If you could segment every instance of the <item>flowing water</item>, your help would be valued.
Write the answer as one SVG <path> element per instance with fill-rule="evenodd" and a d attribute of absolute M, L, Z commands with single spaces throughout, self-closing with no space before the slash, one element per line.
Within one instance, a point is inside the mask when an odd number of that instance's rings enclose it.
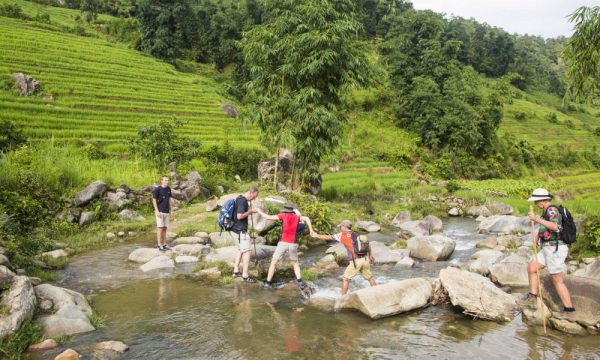
<path fill-rule="evenodd" d="M 131 349 L 119 359 L 282 359 L 287 358 L 310 359 L 404 359 L 408 358 L 471 359 L 600 359 L 600 339 L 596 337 L 575 337 L 550 330 L 545 337 L 539 329 L 526 326 L 518 316 L 511 323 L 503 324 L 470 319 L 451 307 L 430 307 L 410 313 L 374 321 L 357 312 L 326 313 L 303 304 L 296 291 L 268 291 L 252 285 L 235 283 L 227 286 L 212 285 L 174 276 L 178 273 L 189 273 L 192 267 L 179 267 L 175 270 L 143 275 L 137 265 L 127 262 L 128 252 L 144 244 L 126 244 L 84 255 L 74 260 L 62 274 L 60 284 L 87 294 L 95 294 L 94 303 L 96 310 L 106 318 L 106 326 L 96 331 L 74 338 L 67 346 L 94 356 L 89 344 L 107 340 L 120 340 L 129 345 Z M 484 237 L 474 234 L 475 222 L 468 219 L 447 219 L 443 232 L 458 242 L 451 259 L 467 260 L 474 251 L 474 244 Z M 378 282 L 422 276 L 435 276 L 449 262 L 421 262 L 413 269 L 399 270 L 391 266 L 375 266 L 373 270 Z M 317 280 L 318 291 L 334 296 L 339 295 L 341 268 L 337 274 Z M 326 245 L 309 251 L 303 258 L 303 265 L 308 266 L 323 255 Z M 369 239 L 387 242 L 394 242 L 394 235 L 374 234 Z M 41 355 L 29 355 L 33 359 L 53 359 L 59 350 Z M 365 286 L 367 282 L 353 280 L 351 290 Z M 147 246 L 152 242 L 149 238 L 144 240 Z"/>

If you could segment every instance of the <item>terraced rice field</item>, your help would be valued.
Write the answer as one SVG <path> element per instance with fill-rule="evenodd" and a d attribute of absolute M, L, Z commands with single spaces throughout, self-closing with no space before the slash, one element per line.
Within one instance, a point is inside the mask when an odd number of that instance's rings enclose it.
<path fill-rule="evenodd" d="M 600 201 L 600 172 L 592 172 L 594 173 L 589 173 L 567 176 L 562 176 L 557 179 L 561 182 L 563 188 L 568 190 L 571 195 L 576 198 L 588 200 L 595 200 Z"/>
<path fill-rule="evenodd" d="M 259 147 L 258 130 L 244 125 L 239 120 L 226 117 L 220 106 L 231 101 L 220 95 L 220 86 L 209 78 L 195 74 L 178 72 L 173 66 L 128 48 L 124 45 L 111 43 L 101 39 L 79 36 L 50 29 L 37 23 L 0 17 L 0 76 L 7 77 L 13 72 L 23 72 L 36 78 L 42 85 L 41 95 L 20 98 L 15 91 L 0 90 L 0 120 L 10 120 L 22 125 L 27 136 L 36 139 L 53 139 L 58 142 L 77 142 L 82 139 L 94 141 L 105 147 L 123 150 L 126 138 L 135 135 L 139 127 L 164 119 L 177 118 L 186 122 L 180 132 L 185 136 L 197 138 L 207 145 L 219 143 L 227 138 L 233 146 Z"/>

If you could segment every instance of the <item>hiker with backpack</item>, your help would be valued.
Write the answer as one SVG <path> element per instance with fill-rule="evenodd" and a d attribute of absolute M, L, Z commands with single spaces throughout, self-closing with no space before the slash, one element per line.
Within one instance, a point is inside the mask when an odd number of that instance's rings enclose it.
<path fill-rule="evenodd" d="M 287 252 L 289 258 L 292 263 L 297 282 L 301 290 L 307 289 L 307 284 L 301 279 L 301 271 L 298 258 L 298 239 L 304 229 L 305 225 L 309 226 L 309 231 L 313 232 L 309 217 L 301 215 L 295 211 L 293 205 L 287 203 L 278 215 L 269 215 L 263 212 L 259 209 L 256 210 L 261 216 L 268 220 L 281 221 L 282 225 L 281 237 L 278 243 L 272 258 L 268 272 L 267 279 L 263 286 L 266 288 L 273 288 L 272 282 L 277 263 L 282 256 Z"/>
<path fill-rule="evenodd" d="M 534 235 L 534 247 L 541 249 L 528 265 L 528 275 L 530 288 L 529 292 L 518 304 L 536 309 L 540 286 L 537 274 L 542 268 L 547 268 L 554 286 L 564 306 L 564 310 L 554 315 L 555 317 L 573 321 L 575 314 L 569 291 L 563 280 L 563 273 L 568 252 L 568 245 L 574 242 L 576 236 L 575 227 L 572 216 L 565 207 L 552 205 L 552 195 L 545 189 L 538 188 L 534 190 L 528 201 L 534 201 L 536 206 L 543 211 L 541 216 L 534 214 L 532 208 L 529 214 L 530 220 L 540 226 L 537 236 Z"/>
<path fill-rule="evenodd" d="M 334 235 L 321 235 L 311 230 L 311 237 L 327 241 L 332 240 L 342 243 L 346 249 L 347 253 L 347 260 L 350 262 L 343 275 L 342 290 L 341 290 L 343 296 L 348 292 L 350 280 L 360 273 L 364 279 L 370 283 L 371 287 L 376 286 L 376 283 L 372 275 L 370 265 L 374 260 L 368 242 L 365 237 L 359 236 L 359 234 L 352 231 L 352 223 L 348 220 L 343 220 L 338 226 L 342 232 Z"/>
<path fill-rule="evenodd" d="M 237 248 L 234 262 L 233 277 L 242 277 L 243 282 L 256 282 L 256 279 L 248 276 L 248 270 L 252 248 L 251 237 L 248 233 L 248 217 L 257 212 L 257 210 L 250 207 L 249 203 L 258 197 L 259 188 L 255 187 L 251 187 L 245 194 L 238 196 L 235 200 L 231 199 L 227 201 L 220 211 L 217 223 L 221 227 L 221 231 L 228 231 L 230 235 L 237 243 Z M 240 261 L 242 264 L 242 272 L 239 271 Z"/>

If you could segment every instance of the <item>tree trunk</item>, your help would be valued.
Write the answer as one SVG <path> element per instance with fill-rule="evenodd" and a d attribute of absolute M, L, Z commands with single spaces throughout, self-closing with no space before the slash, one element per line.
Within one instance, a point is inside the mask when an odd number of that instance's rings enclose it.
<path fill-rule="evenodd" d="M 277 190 L 278 171 L 279 163 L 280 151 L 280 147 L 277 147 L 275 163 L 274 177 L 274 181 L 273 185 L 275 190 Z"/>
<path fill-rule="evenodd" d="M 294 155 L 292 166 L 291 176 L 289 186 L 291 190 L 295 190 L 295 183 L 294 185 L 296 171 L 295 167 L 296 163 L 296 155 Z"/>

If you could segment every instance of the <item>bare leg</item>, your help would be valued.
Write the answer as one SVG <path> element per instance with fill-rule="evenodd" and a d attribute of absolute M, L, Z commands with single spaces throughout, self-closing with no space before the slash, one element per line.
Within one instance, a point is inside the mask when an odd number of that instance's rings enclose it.
<path fill-rule="evenodd" d="M 530 293 L 533 294 L 538 294 L 538 289 L 539 287 L 537 275 L 537 270 L 542 270 L 545 266 L 535 261 L 530 261 L 527 268 L 528 272 L 528 276 L 530 288 Z"/>
<path fill-rule="evenodd" d="M 271 282 L 271 281 L 273 278 L 276 267 L 277 260 L 274 257 L 271 262 L 268 270 L 267 281 L 267 282 Z"/>
<path fill-rule="evenodd" d="M 242 275 L 244 277 L 248 277 L 248 271 L 251 254 L 251 251 L 247 251 L 242 254 L 242 264 L 243 268 Z"/>
<path fill-rule="evenodd" d="M 157 228 L 157 244 L 159 247 L 163 244 L 161 244 L 162 236 L 162 228 Z"/>
<path fill-rule="evenodd" d="M 348 291 L 349 285 L 349 280 L 345 279 L 343 279 L 342 286 L 342 295 L 346 295 Z"/>
<path fill-rule="evenodd" d="M 298 261 L 294 261 L 296 262 L 293 262 L 293 267 L 296 278 L 297 279 L 301 279 L 301 271 L 300 266 Z"/>
<path fill-rule="evenodd" d="M 373 287 L 377 285 L 374 278 L 372 278 L 368 280 L 370 284 L 371 287 Z"/>
<path fill-rule="evenodd" d="M 162 228 L 162 244 L 163 246 L 166 245 L 167 230 L 166 226 L 165 228 Z"/>
<path fill-rule="evenodd" d="M 551 274 L 551 279 L 556 290 L 564 306 L 565 307 L 569 308 L 573 307 L 569 291 L 565 284 L 564 284 L 562 272 L 557 274 Z"/>
<path fill-rule="evenodd" d="M 242 254 L 239 250 L 236 250 L 236 253 L 234 261 L 234 267 L 233 271 L 236 273 L 240 272 L 239 271 L 239 265 L 241 260 Z"/>

